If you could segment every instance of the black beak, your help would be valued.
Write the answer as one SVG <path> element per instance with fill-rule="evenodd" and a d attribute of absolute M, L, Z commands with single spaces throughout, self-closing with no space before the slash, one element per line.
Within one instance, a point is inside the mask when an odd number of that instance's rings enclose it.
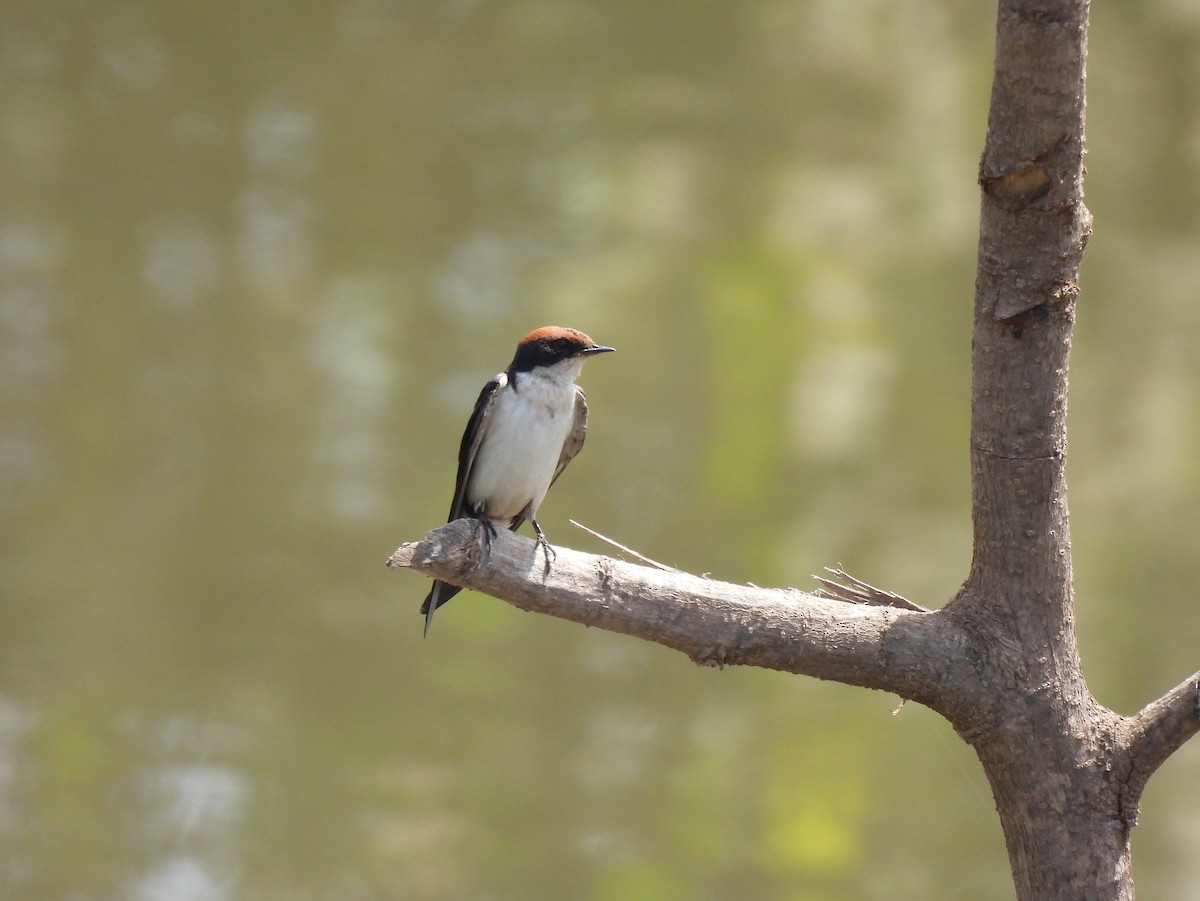
<path fill-rule="evenodd" d="M 608 352 L 614 352 L 615 348 L 608 346 L 598 345 L 594 345 L 582 351 L 583 355 L 590 355 Z"/>

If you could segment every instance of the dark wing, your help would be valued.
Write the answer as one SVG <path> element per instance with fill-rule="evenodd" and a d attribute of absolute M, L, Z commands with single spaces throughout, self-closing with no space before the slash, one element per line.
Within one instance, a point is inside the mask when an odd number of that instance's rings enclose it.
<path fill-rule="evenodd" d="M 551 484 L 559 477 L 568 464 L 579 452 L 584 444 L 588 422 L 588 408 L 585 395 L 582 389 L 576 384 L 575 389 L 574 420 L 573 427 L 564 444 Z"/>
<path fill-rule="evenodd" d="M 466 490 L 477 454 L 485 433 L 497 391 L 507 383 L 507 374 L 500 373 L 488 382 L 481 391 L 465 430 L 460 445 L 458 469 L 454 496 L 447 521 L 451 522 L 474 512 L 464 508 Z M 457 586 L 435 580 L 419 611 L 426 616 L 425 631 L 427 635 L 434 612 L 462 589 Z"/>
<path fill-rule="evenodd" d="M 463 509 L 465 494 L 475 459 L 487 429 L 490 413 L 495 401 L 497 391 L 507 383 L 509 377 L 504 373 L 500 373 L 485 385 L 476 401 L 474 409 L 464 432 L 460 446 L 455 492 L 447 521 L 450 522 L 474 512 Z"/>

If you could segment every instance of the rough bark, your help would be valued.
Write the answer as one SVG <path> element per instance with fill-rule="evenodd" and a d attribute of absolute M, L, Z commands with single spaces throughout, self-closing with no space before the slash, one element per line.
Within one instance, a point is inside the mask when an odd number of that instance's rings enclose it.
<path fill-rule="evenodd" d="M 678 649 L 700 663 L 753 665 L 894 692 L 940 711 L 976 751 L 990 781 L 1005 834 L 1018 899 L 1132 900 L 1130 838 L 1143 788 L 1156 768 L 1200 728 L 1200 672 L 1132 717 L 1119 716 L 1094 700 L 1082 676 L 1076 643 L 1065 474 L 1067 377 L 1079 266 L 1091 226 L 1082 191 L 1088 0 L 1000 0 L 994 84 L 980 175 L 982 202 L 974 316 L 971 457 L 974 556 L 961 590 L 940 610 L 926 611 L 892 595 L 855 588 L 818 595 L 733 585 L 560 549 L 548 575 L 532 540 L 503 531 L 482 556 L 475 524 L 459 520 L 399 549 L 388 562 L 503 598 L 520 607 L 644 638 Z"/>
<path fill-rule="evenodd" d="M 497 596 L 520 608 L 639 637 L 680 651 L 704 666 L 751 665 L 888 691 L 937 707 L 951 703 L 961 687 L 978 676 L 966 652 L 966 636 L 951 617 L 906 608 L 904 599 L 880 594 L 857 603 L 791 590 L 742 586 L 559 548 L 550 572 L 545 573 L 541 551 L 532 540 L 504 530 L 492 538 L 488 554 L 481 553 L 481 526 L 469 520 L 457 520 L 432 531 L 421 541 L 402 545 L 388 561 L 389 566 L 413 568 L 449 582 Z"/>

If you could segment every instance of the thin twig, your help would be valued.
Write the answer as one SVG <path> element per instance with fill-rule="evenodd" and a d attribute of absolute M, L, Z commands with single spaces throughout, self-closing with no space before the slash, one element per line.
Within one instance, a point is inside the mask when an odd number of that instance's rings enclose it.
<path fill-rule="evenodd" d="M 890 606 L 920 612 L 929 612 L 927 608 L 922 607 L 897 594 L 870 585 L 846 573 L 839 565 L 835 567 L 826 567 L 825 571 L 831 574 L 833 579 L 817 575 L 812 576 L 822 585 L 815 594 L 823 597 L 844 602 L 880 606 Z"/>
<path fill-rule="evenodd" d="M 623 545 L 616 541 L 593 530 L 572 519 L 570 523 L 583 531 L 620 550 L 631 555 L 640 561 L 661 570 L 678 573 L 682 571 L 674 567 L 658 562 L 639 553 Z"/>

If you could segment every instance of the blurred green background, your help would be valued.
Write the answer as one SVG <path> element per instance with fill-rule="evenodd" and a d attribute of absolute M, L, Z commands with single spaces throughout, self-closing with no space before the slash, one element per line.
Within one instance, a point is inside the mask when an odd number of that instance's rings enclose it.
<path fill-rule="evenodd" d="M 442 522 L 452 494 L 457 443 L 477 390 L 533 326 L 570 324 L 619 349 L 583 373 L 594 416 L 587 448 L 551 493 L 540 518 L 554 543 L 608 552 L 566 521 L 572 517 L 653 557 L 728 580 L 812 588 L 810 574 L 832 564 L 933 607 L 953 593 L 969 565 L 967 410 L 979 160 L 990 81 L 994 7 L 962 0 L 762 0 L 647 4 L 630 0 L 162 2 L 7 0 L 0 8 L 0 893 L 13 901 L 295 899 L 1011 899 L 1001 831 L 978 763 L 936 714 L 885 695 L 768 672 L 702 669 L 660 647 L 532 615 L 472 592 L 453 601 L 424 642 L 417 610 L 428 581 L 383 567 L 390 551 Z M 1087 196 L 1097 224 L 1084 264 L 1072 379 L 1070 475 L 1080 636 L 1088 678 L 1101 701 L 1128 714 L 1199 667 L 1200 471 L 1200 2 L 1098 3 L 1091 38 Z M 1135 840 L 1135 872 L 1145 897 L 1200 898 L 1200 747 L 1193 742 L 1152 781 Z"/>

